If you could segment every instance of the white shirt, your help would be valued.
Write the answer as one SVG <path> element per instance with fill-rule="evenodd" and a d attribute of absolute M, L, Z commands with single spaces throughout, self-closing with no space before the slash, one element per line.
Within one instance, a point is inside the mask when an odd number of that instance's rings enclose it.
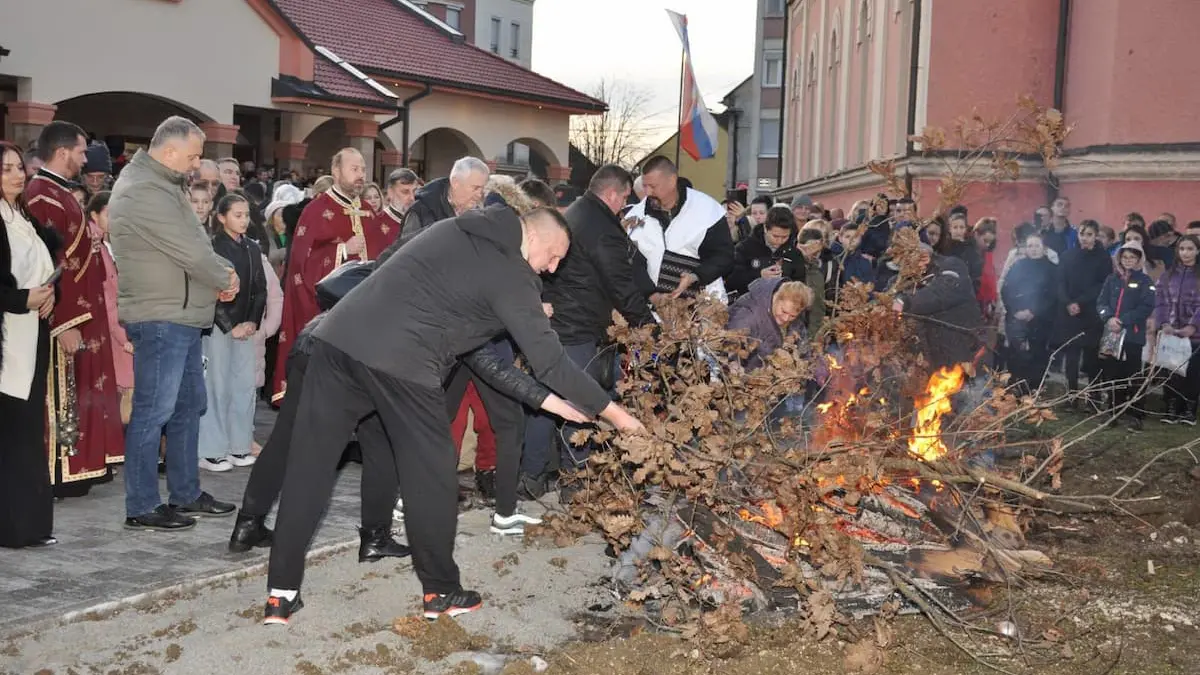
<path fill-rule="evenodd" d="M 0 393 L 24 400 L 28 399 L 36 368 L 39 319 L 36 309 L 23 314 L 4 313 L 4 328 L 0 343 L 4 357 L 0 369 Z M 35 288 L 45 283 L 54 272 L 54 263 L 48 250 L 33 226 L 24 216 L 5 201 L 0 200 L 0 215 L 3 219 L 11 251 L 11 272 L 19 289 Z"/>

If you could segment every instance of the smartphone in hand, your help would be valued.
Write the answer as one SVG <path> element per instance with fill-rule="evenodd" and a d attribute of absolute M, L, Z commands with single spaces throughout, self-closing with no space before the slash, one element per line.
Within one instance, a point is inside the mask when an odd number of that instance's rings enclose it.
<path fill-rule="evenodd" d="M 59 264 L 48 278 L 43 282 L 42 286 L 53 285 L 61 278 L 64 269 L 62 264 Z"/>

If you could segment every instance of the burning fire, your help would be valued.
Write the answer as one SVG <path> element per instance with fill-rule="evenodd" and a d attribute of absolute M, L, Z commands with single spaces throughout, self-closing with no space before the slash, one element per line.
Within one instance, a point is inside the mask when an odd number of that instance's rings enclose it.
<path fill-rule="evenodd" d="M 947 454 L 947 448 L 941 439 L 942 415 L 952 411 L 950 398 L 960 390 L 964 382 L 964 372 L 960 365 L 952 368 L 943 368 L 931 375 L 925 394 L 917 398 L 917 422 L 912 435 L 908 441 L 909 452 L 925 461 L 934 461 Z"/>

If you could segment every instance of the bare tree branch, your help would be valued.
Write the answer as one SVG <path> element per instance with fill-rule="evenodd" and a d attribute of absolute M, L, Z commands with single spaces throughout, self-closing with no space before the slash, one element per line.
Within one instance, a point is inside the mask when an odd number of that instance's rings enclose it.
<path fill-rule="evenodd" d="M 602 79 L 590 93 L 594 97 L 607 103 L 609 109 L 602 114 L 573 116 L 571 124 L 570 140 L 585 156 L 597 165 L 615 164 L 631 169 L 641 153 L 647 149 L 650 92 L 645 88 L 629 83 L 606 79 Z"/>

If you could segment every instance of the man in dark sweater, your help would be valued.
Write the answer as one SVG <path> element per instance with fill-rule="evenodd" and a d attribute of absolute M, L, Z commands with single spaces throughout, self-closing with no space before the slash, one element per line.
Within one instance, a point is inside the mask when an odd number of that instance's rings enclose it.
<path fill-rule="evenodd" d="M 284 623 L 299 607 L 305 552 L 332 491 L 338 457 L 361 418 L 378 412 L 396 461 L 415 571 L 422 584 L 425 617 L 454 616 L 480 608 L 480 594 L 462 588 L 453 555 L 457 492 L 456 457 L 445 410 L 443 384 L 459 357 L 507 331 L 527 358 L 536 378 L 593 418 L 598 415 L 622 431 L 637 431 L 643 427 L 567 357 L 542 309 L 540 274 L 554 271 L 570 247 L 566 222 L 553 210 L 539 208 L 520 218 L 509 207 L 497 206 L 439 222 L 390 257 L 336 307 L 316 329 L 279 508 L 268 578 L 270 593 L 265 612 L 265 623 Z"/>

